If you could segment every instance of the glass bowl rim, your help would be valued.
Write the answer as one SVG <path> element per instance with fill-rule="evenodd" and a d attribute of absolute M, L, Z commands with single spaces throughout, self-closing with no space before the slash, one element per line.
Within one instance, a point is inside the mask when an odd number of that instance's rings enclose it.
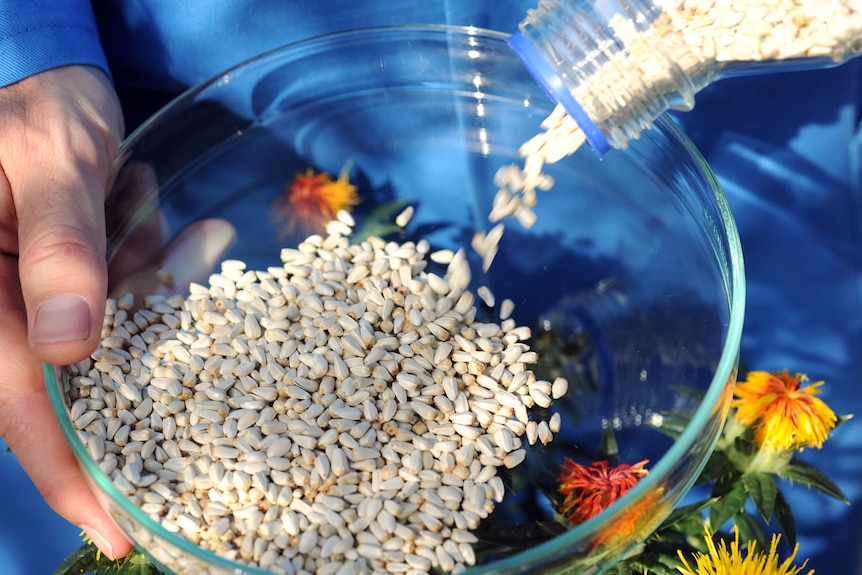
<path fill-rule="evenodd" d="M 690 422 L 671 447 L 633 488 L 598 515 L 539 545 L 487 564 L 469 567 L 465 575 L 491 574 L 501 569 L 509 569 L 558 556 L 580 539 L 593 533 L 623 513 L 628 502 L 639 499 L 673 469 L 674 462 L 683 456 L 693 444 L 725 390 L 726 385 L 737 365 L 745 305 L 745 278 L 740 240 L 730 208 L 720 186 L 705 161 L 685 134 L 668 115 L 663 115 L 655 123 L 655 128 L 693 154 L 710 187 L 723 228 L 727 236 L 729 269 L 730 316 L 724 346 L 710 385 Z M 360 28 L 327 34 L 280 46 L 247 59 L 186 90 L 161 108 L 124 139 L 114 164 L 115 175 L 139 141 L 145 139 L 152 129 L 201 93 L 219 85 L 233 74 L 283 53 L 326 44 L 400 33 L 438 37 L 442 35 L 470 36 L 497 43 L 505 43 L 509 34 L 479 27 L 436 24 L 411 24 Z M 81 466 L 109 499 L 149 532 L 154 538 L 162 539 L 183 553 L 227 570 L 239 570 L 251 575 L 272 575 L 270 571 L 231 560 L 199 547 L 178 534 L 169 531 L 125 497 L 89 455 L 69 417 L 66 400 L 60 393 L 56 366 L 43 364 L 43 372 L 49 391 L 50 400 L 63 432 Z M 147 555 L 160 562 L 145 549 L 140 549 Z"/>

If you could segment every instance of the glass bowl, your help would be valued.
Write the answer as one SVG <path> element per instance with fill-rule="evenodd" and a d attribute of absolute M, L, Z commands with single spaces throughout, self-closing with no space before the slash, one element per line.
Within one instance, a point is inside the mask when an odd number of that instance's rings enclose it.
<path fill-rule="evenodd" d="M 470 248 L 475 232 L 492 227 L 487 218 L 497 189 L 493 176 L 502 165 L 521 162 L 517 148 L 536 133 L 553 107 L 497 33 L 472 28 L 423 26 L 368 29 L 327 36 L 279 49 L 248 61 L 183 94 L 125 140 L 116 164 L 116 179 L 108 203 L 110 277 L 113 297 L 130 290 L 141 296 L 169 289 L 185 293 L 189 281 L 204 282 L 221 259 L 240 259 L 257 271 L 279 264 L 280 248 L 297 244 L 294 204 L 283 209 L 287 183 L 310 168 L 336 176 L 344 170 L 362 200 L 351 210 L 357 228 L 402 242 L 424 240 L 434 250 L 465 248 L 472 270 L 472 291 L 487 285 L 497 298 L 493 308 L 479 303 L 479 314 L 495 315 L 506 297 L 514 302 L 514 321 L 531 327 L 537 375 L 552 381 L 559 374 L 569 379 L 569 392 L 534 418 L 560 413 L 561 426 L 552 443 L 529 447 L 524 463 L 500 474 L 508 492 L 480 527 L 471 574 L 550 573 L 602 573 L 649 535 L 683 498 L 708 458 L 726 417 L 736 375 L 744 302 L 742 254 L 732 216 L 712 172 L 684 134 L 666 117 L 626 150 L 615 150 L 600 159 L 586 147 L 544 170 L 556 184 L 537 198 L 535 226 L 526 228 L 509 219 L 489 272 Z M 70 415 L 70 380 L 67 369 L 45 366 L 50 396 L 66 437 L 106 509 L 133 542 L 167 573 L 265 574 L 270 570 L 216 555 L 163 526 L 121 493 L 90 453 Z M 617 443 L 619 462 L 631 465 L 647 459 L 649 472 L 630 491 L 593 518 L 564 529 L 555 521 L 556 481 L 564 457 L 588 464 L 610 430 Z M 393 217 L 409 204 L 415 213 L 405 228 L 392 227 Z M 535 528 L 555 524 L 555 532 Z"/>

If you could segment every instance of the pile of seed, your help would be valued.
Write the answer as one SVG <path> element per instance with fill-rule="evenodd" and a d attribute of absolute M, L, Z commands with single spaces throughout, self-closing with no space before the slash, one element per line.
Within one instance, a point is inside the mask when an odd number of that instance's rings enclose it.
<path fill-rule="evenodd" d="M 600 126 L 609 121 L 618 126 L 630 125 L 631 119 L 644 115 L 644 109 L 678 92 L 680 72 L 694 80 L 693 90 L 698 91 L 713 79 L 715 64 L 815 58 L 827 58 L 839 61 L 854 51 L 862 32 L 862 11 L 845 2 L 822 3 L 810 0 L 786 0 L 767 2 L 759 0 L 655 0 L 662 11 L 647 28 L 618 13 L 611 17 L 607 25 L 619 43 L 619 48 L 604 54 L 608 58 L 588 74 L 573 94 L 589 116 Z M 693 93 L 685 106 L 694 106 Z M 642 126 L 629 126 L 631 130 L 640 130 Z M 636 137 L 638 133 L 629 133 L 628 137 Z M 665 110 L 657 107 L 657 114 Z"/>
<path fill-rule="evenodd" d="M 681 35 L 698 61 L 754 61 L 774 59 L 778 60 L 822 57 L 841 59 L 848 53 L 854 51 L 862 34 L 862 5 L 855 1 L 783 0 L 658 0 L 657 4 L 662 8 L 676 34 Z"/>
<path fill-rule="evenodd" d="M 355 246 L 348 243 L 353 219 L 343 211 L 322 236 L 316 235 L 281 253 L 283 265 L 255 272 L 236 260 L 224 262 L 207 286 L 192 284 L 189 296 L 150 296 L 136 309 L 130 297 L 109 300 L 100 348 L 86 361 L 70 366 L 72 420 L 89 452 L 121 492 L 164 527 L 223 557 L 280 573 L 305 574 L 426 573 L 435 568 L 458 573 L 475 562 L 472 532 L 504 497 L 504 485 L 496 470 L 517 466 L 526 456 L 524 441 L 548 443 L 559 426 L 559 415 L 537 422 L 529 408 L 546 407 L 567 392 L 566 380 L 540 381 L 528 367 L 538 359 L 525 342 L 531 331 L 509 319 L 513 304 L 506 299 L 500 323 L 479 321 L 465 251 L 429 253 L 428 242 L 391 243 L 373 237 Z M 483 286 L 482 299 L 493 304 L 493 294 Z"/>

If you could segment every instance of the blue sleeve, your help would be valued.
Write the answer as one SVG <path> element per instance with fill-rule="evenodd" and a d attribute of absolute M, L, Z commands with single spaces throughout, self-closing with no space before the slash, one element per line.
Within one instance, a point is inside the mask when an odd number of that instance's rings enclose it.
<path fill-rule="evenodd" d="M 101 46 L 89 0 L 0 0 L 0 88 L 37 73 L 60 66 L 75 64 L 93 65 L 108 73 L 107 63 Z"/>
<path fill-rule="evenodd" d="M 538 0 L 400 0 L 395 4 L 388 2 L 329 0 L 208 0 L 204 2 L 185 2 L 174 0 L 93 0 L 92 5 L 116 85 L 134 89 L 179 90 L 189 87 L 249 58 L 286 44 L 320 35 L 357 28 L 415 23 L 469 25 L 513 32 L 529 7 L 533 7 Z M 31 0 L 12 0 L 23 3 Z"/>

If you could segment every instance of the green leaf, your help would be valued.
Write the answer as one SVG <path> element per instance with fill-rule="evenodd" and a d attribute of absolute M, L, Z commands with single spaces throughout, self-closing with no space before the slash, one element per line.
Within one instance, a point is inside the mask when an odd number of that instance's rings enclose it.
<path fill-rule="evenodd" d="M 714 451 L 707 462 L 696 483 L 698 485 L 702 485 L 711 483 L 728 478 L 736 472 L 736 468 L 725 453 L 718 451 Z"/>
<path fill-rule="evenodd" d="M 351 243 L 356 244 L 360 243 L 371 236 L 385 237 L 390 234 L 400 232 L 401 228 L 394 223 L 394 220 L 400 212 L 404 210 L 407 206 L 413 203 L 405 200 L 392 200 L 376 207 L 367 217 L 358 229 L 356 229 L 350 238 Z"/>
<path fill-rule="evenodd" d="M 735 515 L 740 512 L 748 499 L 748 494 L 742 481 L 734 481 L 729 490 L 723 492 L 717 502 L 712 505 L 709 512 L 709 516 L 710 524 L 714 530 L 717 530 Z"/>
<path fill-rule="evenodd" d="M 613 573 L 620 575 L 648 574 L 651 575 L 679 575 L 679 571 L 675 567 L 671 567 L 662 562 L 661 556 L 642 556 L 619 565 Z"/>
<path fill-rule="evenodd" d="M 732 474 L 732 475 L 725 477 L 714 483 L 712 490 L 711 496 L 716 498 L 721 497 L 732 491 L 737 485 L 741 483 L 742 478 L 741 474 Z"/>
<path fill-rule="evenodd" d="M 733 443 L 733 449 L 743 456 L 750 457 L 754 455 L 758 448 L 751 438 L 753 431 L 748 427 L 743 434 L 735 439 Z"/>
<path fill-rule="evenodd" d="M 780 530 L 790 549 L 794 548 L 796 544 L 796 533 L 795 520 L 793 516 L 791 508 L 779 488 L 775 502 L 775 515 Z"/>
<path fill-rule="evenodd" d="M 125 558 L 117 560 L 111 559 L 98 553 L 97 546 L 89 544 L 84 544 L 65 559 L 62 565 L 55 571 L 53 575 L 82 575 L 86 574 L 99 575 L 162 575 L 161 571 L 154 565 L 141 552 L 134 550 Z"/>
<path fill-rule="evenodd" d="M 116 561 L 111 561 L 110 563 L 106 564 L 100 561 L 100 562 L 93 571 L 93 575 L 117 575 L 123 563 L 121 559 Z"/>
<path fill-rule="evenodd" d="M 691 420 L 695 410 L 691 409 L 681 409 L 666 412 L 662 414 L 661 425 L 656 426 L 655 429 L 660 432 L 673 439 L 677 439 L 684 432 Z"/>
<path fill-rule="evenodd" d="M 835 425 L 833 429 L 833 431 L 838 428 L 837 427 L 846 422 L 853 419 L 855 416 L 852 414 L 845 414 L 847 415 L 843 415 L 837 416 L 837 420 Z"/>
<path fill-rule="evenodd" d="M 99 563 L 96 558 L 97 549 L 94 545 L 84 544 L 67 557 L 59 567 L 55 570 L 54 575 L 81 575 L 87 573 L 92 573 L 97 567 Z"/>
<path fill-rule="evenodd" d="M 704 528 L 705 518 L 700 515 L 692 515 L 676 523 L 673 527 L 673 531 L 688 538 L 695 539 L 702 538 L 704 534 Z"/>
<path fill-rule="evenodd" d="M 122 563 L 118 570 L 114 572 L 117 575 L 159 575 L 160 571 L 150 562 L 146 556 L 139 552 L 133 551 Z"/>
<path fill-rule="evenodd" d="M 685 397 L 694 404 L 701 404 L 706 394 L 704 390 L 688 386 L 680 385 L 675 385 L 670 388 L 678 397 Z"/>
<path fill-rule="evenodd" d="M 837 485 L 823 473 L 810 464 L 794 457 L 787 466 L 778 473 L 784 479 L 807 486 L 839 500 L 847 504 L 851 503 Z"/>
<path fill-rule="evenodd" d="M 775 501 L 778 490 L 774 477 L 766 473 L 752 473 L 743 475 L 742 480 L 746 490 L 751 498 L 764 521 L 769 524 L 774 511 Z"/>
<path fill-rule="evenodd" d="M 662 524 L 661 529 L 678 525 L 691 518 L 696 517 L 700 526 L 700 530 L 696 535 L 702 535 L 703 529 L 702 524 L 701 513 L 716 501 L 716 498 L 708 498 L 703 500 L 682 506 L 678 507 L 666 518 Z"/>
<path fill-rule="evenodd" d="M 757 541 L 757 544 L 760 549 L 769 549 L 770 540 L 762 526 L 753 515 L 743 511 L 734 516 L 733 520 L 739 532 L 740 538 L 746 545 L 753 541 Z"/>
<path fill-rule="evenodd" d="M 676 536 L 653 538 L 647 542 L 645 551 L 634 560 L 645 568 L 644 573 L 651 575 L 668 572 L 676 575 L 680 574 L 676 567 L 680 565 L 678 555 L 681 551 L 684 556 L 691 557 L 698 549 L 692 546 L 691 541 L 703 542 L 704 532 L 703 520 L 700 520 L 698 533 L 692 538 Z M 628 571 L 625 575 L 631 575 Z"/>
<path fill-rule="evenodd" d="M 599 446 L 597 456 L 597 460 L 607 460 L 610 465 L 614 466 L 619 465 L 619 448 L 612 428 L 609 425 L 606 429 Z"/>

